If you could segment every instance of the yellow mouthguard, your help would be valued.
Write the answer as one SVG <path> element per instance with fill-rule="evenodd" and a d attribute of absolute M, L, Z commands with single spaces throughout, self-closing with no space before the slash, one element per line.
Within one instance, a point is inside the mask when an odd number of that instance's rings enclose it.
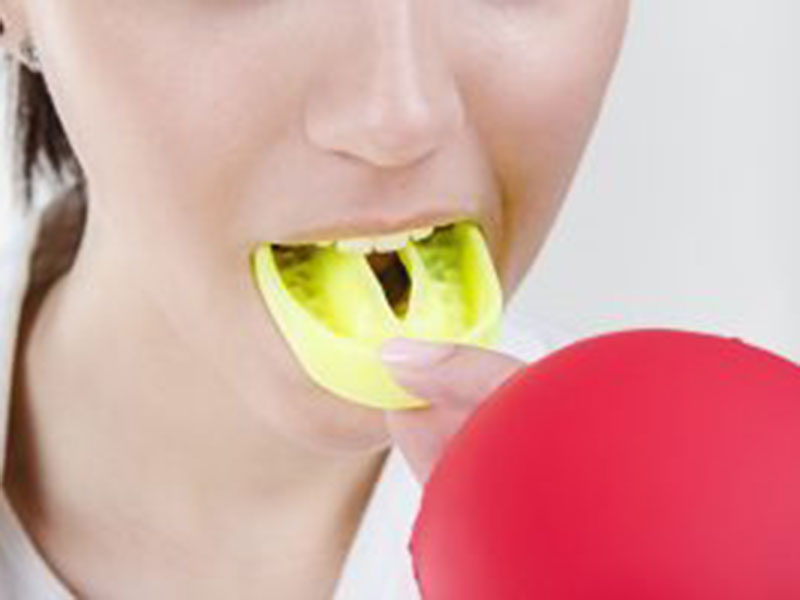
<path fill-rule="evenodd" d="M 397 253 L 410 278 L 410 294 L 406 311 L 402 316 L 396 315 L 364 254 L 337 251 L 335 247 L 301 246 L 277 257 L 270 243 L 261 242 L 251 254 L 251 273 L 264 301 L 300 363 L 315 382 L 344 399 L 374 408 L 393 410 L 427 406 L 427 401 L 411 395 L 394 381 L 377 354 L 382 343 L 391 337 L 400 336 L 445 342 L 450 341 L 490 348 L 498 341 L 503 307 L 502 292 L 491 256 L 479 227 L 469 220 L 438 229 L 425 240 L 411 241 Z"/>

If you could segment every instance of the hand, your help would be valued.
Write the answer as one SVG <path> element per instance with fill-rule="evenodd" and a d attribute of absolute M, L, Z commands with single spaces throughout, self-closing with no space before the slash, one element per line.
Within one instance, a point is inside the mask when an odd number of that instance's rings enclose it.
<path fill-rule="evenodd" d="M 404 338 L 393 338 L 382 346 L 381 357 L 397 382 L 415 396 L 427 401 L 432 405 L 425 408 L 386 412 L 386 418 L 390 433 L 407 460 L 420 483 L 426 482 L 446 443 L 459 429 L 470 415 L 489 394 L 518 370 L 527 364 L 507 354 L 463 344 L 451 344 Z"/>

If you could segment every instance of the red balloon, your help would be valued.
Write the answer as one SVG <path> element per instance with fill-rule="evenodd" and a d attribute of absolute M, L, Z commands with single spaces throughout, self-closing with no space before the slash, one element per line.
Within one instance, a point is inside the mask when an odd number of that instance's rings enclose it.
<path fill-rule="evenodd" d="M 775 354 L 733 338 L 671 329 L 637 329 L 584 338 L 520 369 L 492 393 L 448 445 L 425 488 L 410 547 L 417 579 L 425 600 L 800 600 L 800 367 Z"/>

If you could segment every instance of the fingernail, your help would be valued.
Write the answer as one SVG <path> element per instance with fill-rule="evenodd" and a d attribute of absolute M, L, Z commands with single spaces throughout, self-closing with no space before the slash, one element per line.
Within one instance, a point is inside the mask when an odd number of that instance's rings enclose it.
<path fill-rule="evenodd" d="M 453 353 L 456 347 L 452 344 L 437 342 L 431 342 L 403 337 L 395 337 L 383 343 L 380 349 L 380 357 L 383 361 L 400 366 L 406 366 L 413 367 L 430 365 L 444 359 Z"/>

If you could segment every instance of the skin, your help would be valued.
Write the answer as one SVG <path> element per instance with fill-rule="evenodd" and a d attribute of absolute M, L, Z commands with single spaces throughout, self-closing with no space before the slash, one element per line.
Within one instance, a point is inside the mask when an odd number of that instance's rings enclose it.
<path fill-rule="evenodd" d="M 422 368 L 394 366 L 397 380 L 435 404 L 428 410 L 389 415 L 343 402 L 307 379 L 249 280 L 248 253 L 256 242 L 308 239 L 308 231 L 365 218 L 389 225 L 405 217 L 471 215 L 483 223 L 508 302 L 551 230 L 595 123 L 624 34 L 628 0 L 296 0 L 182 0 L 144 3 L 139 0 L 0 0 L 9 52 L 27 32 L 37 44 L 49 90 L 89 180 L 89 217 L 75 266 L 49 290 L 20 346 L 18 411 L 9 446 L 14 466 L 4 483 L 47 560 L 75 592 L 87 597 L 251 597 L 328 598 L 389 444 L 398 444 L 423 482 L 444 443 L 488 392 L 523 363 L 501 353 L 458 347 L 436 366 L 430 357 Z"/>

